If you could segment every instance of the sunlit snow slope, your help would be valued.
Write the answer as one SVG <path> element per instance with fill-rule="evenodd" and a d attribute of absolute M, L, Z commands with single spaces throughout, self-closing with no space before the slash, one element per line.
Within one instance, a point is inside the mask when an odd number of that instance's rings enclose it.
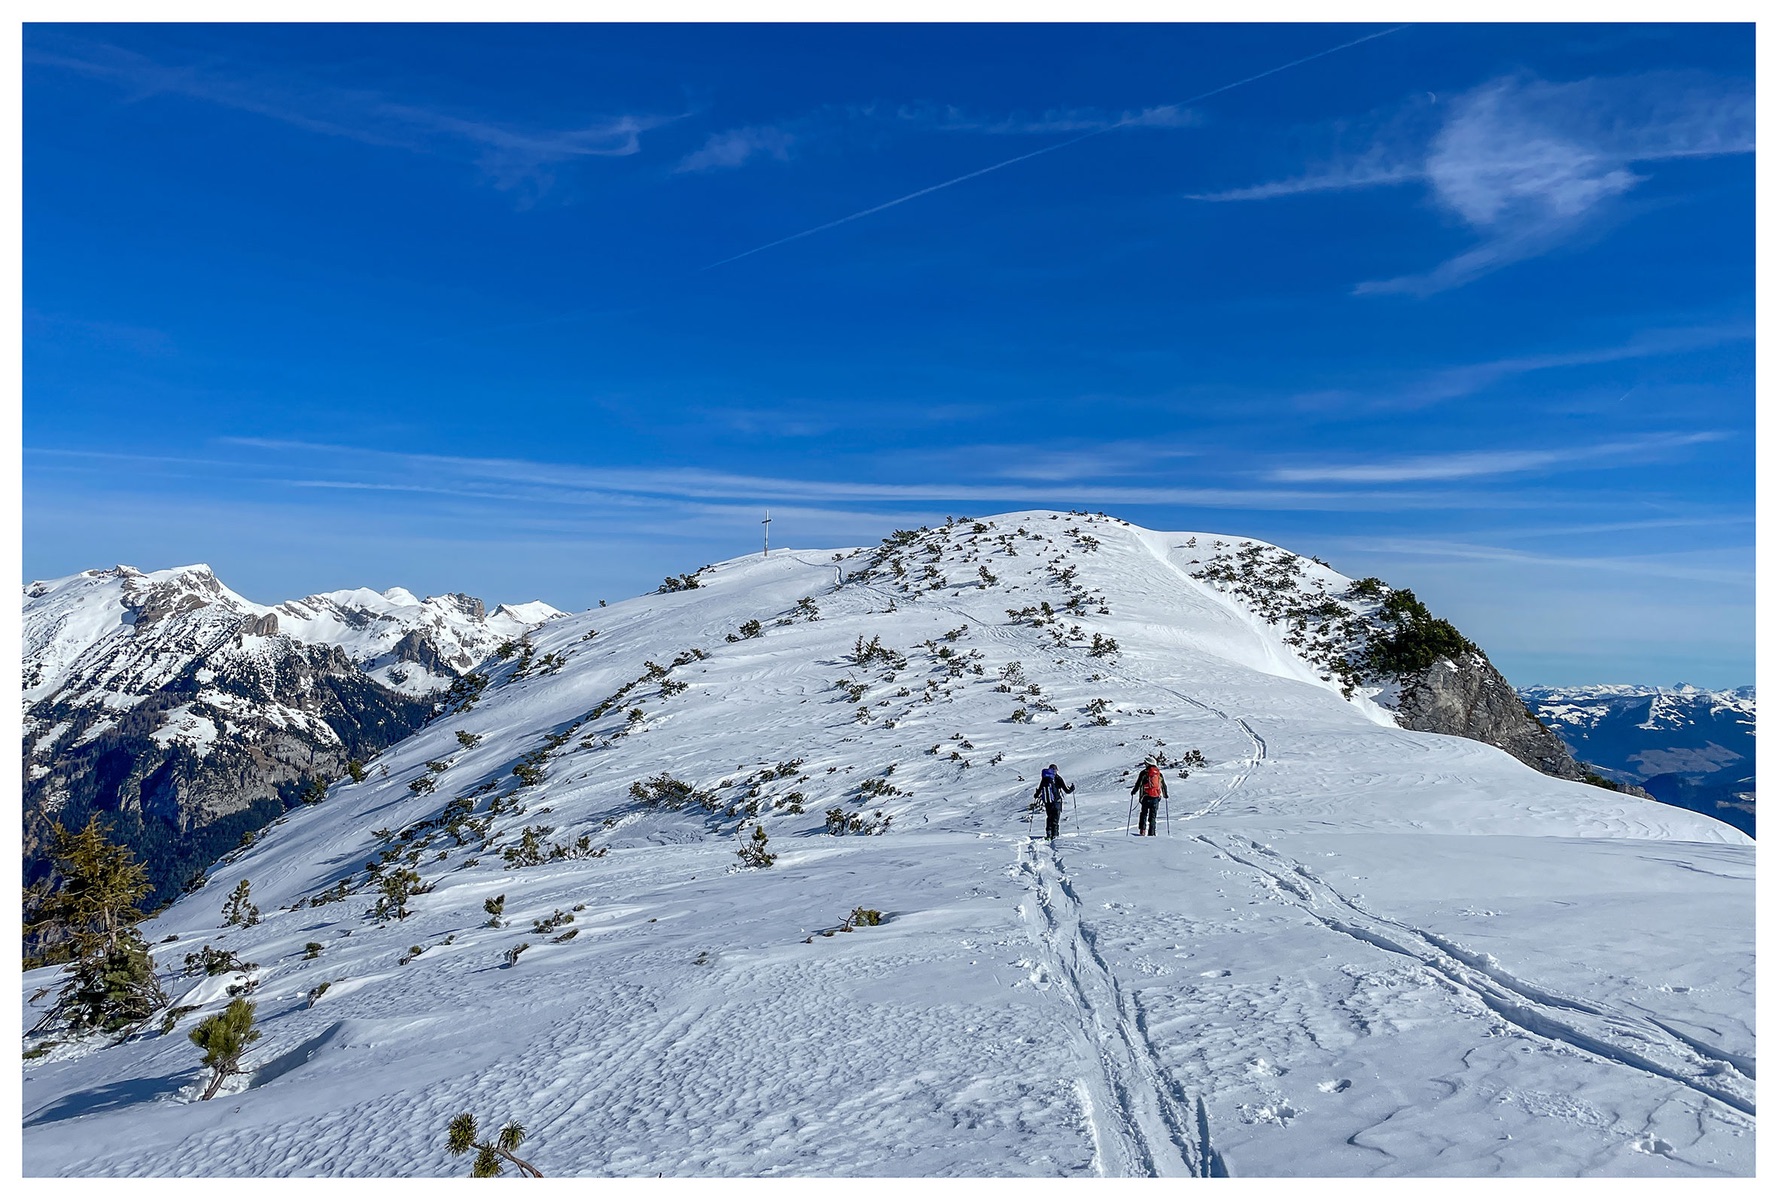
<path fill-rule="evenodd" d="M 23 1068 L 27 1175 L 466 1175 L 444 1151 L 445 1124 L 459 1111 L 529 1131 L 521 1154 L 549 1175 L 1750 1175 L 1753 1169 L 1753 844 L 1726 825 L 1660 804 L 1541 775 L 1489 745 L 1396 729 L 1382 708 L 1342 696 L 1263 622 L 1190 575 L 1213 536 L 1147 532 L 1109 518 L 1035 512 L 959 523 L 856 552 L 776 551 L 699 571 L 696 589 L 646 596 L 543 626 L 529 651 L 488 665 L 480 697 L 382 755 L 369 777 L 285 818 L 145 928 L 181 1013 L 173 1030 L 105 1048 L 61 1045 Z M 207 1104 L 190 1028 L 248 979 L 264 1032 L 242 1076 Z M 1132 768 L 1157 751 L 1172 765 L 1164 837 L 1132 838 L 1126 828 Z M 1077 788 L 1058 843 L 1031 840 L 1024 816 L 1038 770 L 1052 761 Z M 408 868 L 424 880 L 405 920 L 376 917 L 377 879 Z M 181 976 L 182 960 L 207 944 L 258 965 L 243 975 Z M 222 928 L 222 899 L 243 878 L 264 915 L 255 927 Z M 757 823 L 777 861 L 751 870 L 736 856 Z M 831 934 L 856 907 L 881 911 L 884 923 Z M 56 980 L 48 968 L 24 976 L 27 998 Z"/>

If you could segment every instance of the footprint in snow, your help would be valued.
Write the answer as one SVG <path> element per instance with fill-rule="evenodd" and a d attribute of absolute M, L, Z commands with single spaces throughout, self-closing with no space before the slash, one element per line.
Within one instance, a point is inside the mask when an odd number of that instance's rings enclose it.
<path fill-rule="evenodd" d="M 1641 1134 L 1630 1143 L 1630 1148 L 1639 1153 L 1668 1156 L 1676 1148 L 1650 1131 Z"/>
<path fill-rule="evenodd" d="M 1224 969 L 1201 971 L 1199 977 L 1210 978 L 1220 978 L 1229 976 L 1231 971 Z"/>
<path fill-rule="evenodd" d="M 1351 1085 L 1351 1079 L 1341 1079 L 1324 1081 L 1318 1084 L 1318 1090 L 1324 1093 L 1338 1093 L 1347 1090 Z"/>
<path fill-rule="evenodd" d="M 1288 1125 L 1289 1121 L 1298 1115 L 1297 1110 L 1286 1101 L 1272 1104 L 1258 1105 L 1243 1104 L 1236 1110 L 1242 1122 L 1251 1124 L 1266 1123 L 1276 1124 L 1282 1127 Z"/>

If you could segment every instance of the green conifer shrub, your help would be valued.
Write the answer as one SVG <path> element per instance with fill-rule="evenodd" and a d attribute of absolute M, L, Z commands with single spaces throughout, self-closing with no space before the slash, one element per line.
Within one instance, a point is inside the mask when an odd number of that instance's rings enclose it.
<path fill-rule="evenodd" d="M 514 1152 L 524 1141 L 527 1132 L 516 1122 L 511 1122 L 502 1128 L 494 1142 L 479 1140 L 477 1122 L 473 1114 L 464 1111 L 453 1118 L 448 1127 L 446 1150 L 453 1158 L 474 1150 L 476 1155 L 471 1168 L 471 1178 L 491 1178 L 503 1174 L 502 1159 L 516 1166 L 523 1177 L 542 1178 L 544 1174 L 532 1164 L 517 1157 Z"/>
<path fill-rule="evenodd" d="M 258 964 L 244 961 L 231 951 L 222 951 L 205 944 L 201 950 L 184 956 L 184 974 L 213 976 L 254 970 Z"/>
<path fill-rule="evenodd" d="M 380 896 L 375 907 L 375 915 L 381 920 L 393 915 L 400 922 L 411 914 L 407 903 L 414 895 L 423 894 L 427 889 L 421 876 L 413 870 L 403 868 L 398 870 L 384 872 L 379 875 L 377 883 Z"/>
<path fill-rule="evenodd" d="M 232 891 L 222 907 L 223 926 L 234 926 L 249 927 L 257 924 L 260 919 L 260 909 L 250 901 L 250 885 L 248 880 L 242 879 Z"/>
<path fill-rule="evenodd" d="M 210 1100 L 229 1076 L 242 1073 L 239 1060 L 248 1047 L 262 1036 L 254 1026 L 255 1004 L 237 997 L 225 1011 L 201 1021 L 190 1033 L 191 1040 L 204 1051 L 203 1065 L 211 1069 L 212 1075 L 200 1100 Z"/>
<path fill-rule="evenodd" d="M 768 839 L 762 825 L 756 824 L 750 841 L 742 845 L 736 852 L 743 866 L 749 868 L 765 868 L 771 866 L 777 856 L 766 850 Z"/>
<path fill-rule="evenodd" d="M 135 1028 L 167 1002 L 156 978 L 152 959 L 138 928 L 142 915 L 134 905 L 152 890 L 145 868 L 126 847 L 109 842 L 95 814 L 80 831 L 71 833 L 58 822 L 53 826 L 51 850 L 60 879 L 58 887 L 26 914 L 25 936 L 54 946 L 69 964 L 57 999 L 32 1032 L 61 1027 L 77 1035 L 91 1031 L 111 1033 Z"/>

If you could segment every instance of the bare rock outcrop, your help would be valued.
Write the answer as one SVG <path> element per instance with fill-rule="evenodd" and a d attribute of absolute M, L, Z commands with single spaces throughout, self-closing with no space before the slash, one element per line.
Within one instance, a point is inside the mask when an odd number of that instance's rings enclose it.
<path fill-rule="evenodd" d="M 1441 658 L 1421 670 L 1400 677 L 1398 723 L 1411 730 L 1459 736 L 1492 744 L 1546 775 L 1581 782 L 1586 773 L 1559 737 L 1534 717 L 1512 687 L 1480 651 L 1463 654 L 1459 659 Z"/>

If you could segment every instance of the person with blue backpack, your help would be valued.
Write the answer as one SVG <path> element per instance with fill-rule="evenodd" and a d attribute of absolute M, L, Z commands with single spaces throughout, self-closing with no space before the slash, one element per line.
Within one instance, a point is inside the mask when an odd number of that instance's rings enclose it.
<path fill-rule="evenodd" d="M 1043 802 L 1046 814 L 1046 837 L 1052 841 L 1058 836 L 1063 794 L 1072 794 L 1074 787 L 1066 783 L 1055 764 L 1051 764 L 1043 770 L 1041 778 L 1032 798 Z"/>

